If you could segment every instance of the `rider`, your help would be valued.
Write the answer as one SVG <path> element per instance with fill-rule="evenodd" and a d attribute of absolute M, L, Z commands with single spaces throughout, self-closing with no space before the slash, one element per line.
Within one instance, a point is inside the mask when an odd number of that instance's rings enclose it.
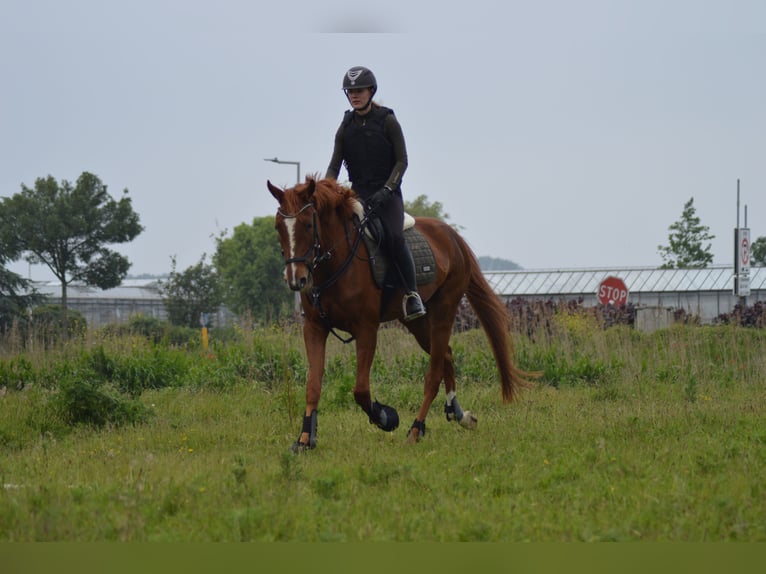
<path fill-rule="evenodd" d="M 416 288 L 416 279 L 413 259 L 403 235 L 403 200 L 401 188 L 401 181 L 408 164 L 405 142 L 402 129 L 392 110 L 373 102 L 373 97 L 377 90 L 377 82 L 372 70 L 357 65 L 346 72 L 343 79 L 343 89 L 353 109 L 346 111 L 335 136 L 333 153 L 325 177 L 336 179 L 344 161 L 353 190 L 364 201 L 367 212 L 374 213 L 383 225 L 387 252 L 398 269 L 404 284 L 405 295 L 403 301 L 404 321 L 409 321 L 427 314 Z"/>

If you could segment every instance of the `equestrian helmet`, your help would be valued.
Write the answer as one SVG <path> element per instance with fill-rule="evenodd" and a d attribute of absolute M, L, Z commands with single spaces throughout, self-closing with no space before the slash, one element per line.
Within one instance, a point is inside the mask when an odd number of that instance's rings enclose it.
<path fill-rule="evenodd" d="M 343 80 L 343 90 L 365 88 L 372 88 L 374 93 L 377 89 L 377 81 L 372 71 L 365 67 L 360 66 L 356 66 L 349 69 L 345 74 Z"/>

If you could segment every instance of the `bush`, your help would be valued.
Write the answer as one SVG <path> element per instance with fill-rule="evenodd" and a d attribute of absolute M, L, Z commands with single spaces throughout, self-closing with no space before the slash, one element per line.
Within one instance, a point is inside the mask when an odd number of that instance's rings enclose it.
<path fill-rule="evenodd" d="M 127 323 L 106 325 L 101 329 L 102 333 L 107 336 L 118 337 L 130 335 L 136 335 L 141 336 L 156 344 L 164 344 L 174 346 L 185 346 L 199 344 L 200 334 L 199 330 L 187 327 L 175 326 L 159 319 L 138 314 L 131 317 Z"/>
<path fill-rule="evenodd" d="M 511 328 L 515 332 L 524 333 L 531 338 L 544 334 L 550 336 L 556 334 L 556 316 L 573 316 L 590 317 L 602 330 L 619 325 L 634 326 L 636 311 L 635 306 L 630 303 L 621 306 L 601 305 L 587 307 L 583 305 L 583 299 L 561 300 L 557 301 L 551 298 L 544 300 L 533 300 L 517 297 L 506 302 Z M 467 300 L 463 299 L 458 309 L 454 327 L 454 332 L 460 332 L 481 327 L 479 322 Z"/>
<path fill-rule="evenodd" d="M 134 397 L 138 396 L 146 389 L 156 389 L 174 386 L 184 379 L 189 371 L 189 358 L 185 353 L 175 350 L 156 347 L 149 351 L 135 351 L 129 354 L 116 354 L 108 352 L 102 344 L 95 348 L 89 353 L 84 353 L 82 362 L 85 367 L 93 372 L 95 377 L 102 382 L 115 384 L 120 392 L 127 393 Z"/>
<path fill-rule="evenodd" d="M 723 314 L 719 315 L 714 322 L 715 324 L 733 325 L 749 327 L 763 328 L 766 324 L 766 305 L 763 301 L 758 301 L 750 307 L 737 304 L 731 313 Z"/>
<path fill-rule="evenodd" d="M 95 427 L 102 427 L 107 425 L 120 426 L 126 424 L 137 424 L 148 419 L 150 412 L 140 402 L 125 398 L 112 387 L 90 377 L 88 373 L 82 373 L 81 376 L 74 376 L 60 383 L 59 391 L 52 396 L 50 404 L 54 412 L 65 422 L 71 426 L 82 424 Z"/>
<path fill-rule="evenodd" d="M 24 341 L 33 340 L 41 342 L 47 349 L 64 340 L 84 337 L 87 330 L 87 324 L 83 315 L 78 310 L 67 309 L 65 318 L 65 308 L 59 305 L 41 305 L 33 309 L 30 317 L 19 322 L 19 333 Z"/>
<path fill-rule="evenodd" d="M 26 357 L 21 356 L 5 361 L 0 361 L 0 389 L 11 390 L 20 390 L 33 381 L 36 377 L 34 369 L 31 362 Z"/>

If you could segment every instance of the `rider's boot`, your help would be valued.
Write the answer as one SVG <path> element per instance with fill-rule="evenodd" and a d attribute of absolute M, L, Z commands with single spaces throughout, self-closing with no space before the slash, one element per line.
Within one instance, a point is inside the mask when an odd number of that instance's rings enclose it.
<path fill-rule="evenodd" d="M 405 294 L 402 302 L 403 308 L 403 321 L 407 322 L 426 315 L 426 309 L 417 290 L 416 283 L 416 274 L 414 261 L 412 255 L 406 242 L 402 241 L 396 262 L 404 285 Z"/>

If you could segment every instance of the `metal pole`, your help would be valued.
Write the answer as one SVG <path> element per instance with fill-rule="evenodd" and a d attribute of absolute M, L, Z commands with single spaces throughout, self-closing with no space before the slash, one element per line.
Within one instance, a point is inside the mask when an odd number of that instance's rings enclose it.
<path fill-rule="evenodd" d="M 283 164 L 296 165 L 296 172 L 297 174 L 296 185 L 301 182 L 300 165 L 300 161 L 294 161 L 280 160 L 276 157 L 272 158 L 264 158 L 264 161 L 267 161 L 279 164 Z"/>
<path fill-rule="evenodd" d="M 739 229 L 740 225 L 740 180 L 738 177 L 737 182 L 737 216 L 736 220 L 737 224 L 737 229 Z"/>

